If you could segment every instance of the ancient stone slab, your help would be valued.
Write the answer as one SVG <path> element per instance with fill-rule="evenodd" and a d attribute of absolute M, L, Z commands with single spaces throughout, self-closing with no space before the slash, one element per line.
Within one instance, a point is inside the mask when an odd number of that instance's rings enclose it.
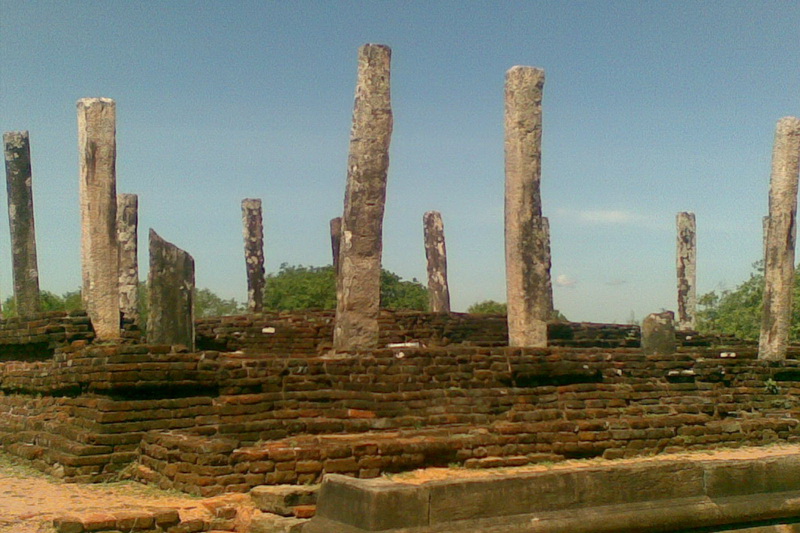
<path fill-rule="evenodd" d="M 254 488 L 250 491 L 250 495 L 256 507 L 263 511 L 284 516 L 293 516 L 293 507 L 300 505 L 312 505 L 316 504 L 319 485 L 273 485 L 271 486 L 259 486 Z"/>
<path fill-rule="evenodd" d="M 765 259 L 765 283 L 761 329 L 759 343 L 759 358 L 767 360 L 785 360 L 791 322 L 795 251 L 798 178 L 800 167 L 800 118 L 784 117 L 777 123 L 773 153 L 769 200 L 769 215 Z"/>
<path fill-rule="evenodd" d="M 377 347 L 382 245 L 382 230 L 389 159 L 389 147 L 393 122 L 390 100 L 390 48 L 384 45 L 366 44 L 359 49 L 358 77 L 348 160 L 348 173 L 342 221 L 339 273 L 337 280 L 337 304 L 333 348 L 338 351 L 372 348 Z"/>
<path fill-rule="evenodd" d="M 668 355 L 674 353 L 677 348 L 674 323 L 674 313 L 670 311 L 664 311 L 666 312 L 649 314 L 643 321 L 641 331 L 641 343 L 644 355 Z"/>
<path fill-rule="evenodd" d="M 248 298 L 248 311 L 252 313 L 261 312 L 263 307 L 265 280 L 265 261 L 264 257 L 262 203 L 260 199 L 249 198 L 242 201 L 242 214 L 245 258 L 247 274 Z"/>
<path fill-rule="evenodd" d="M 40 311 L 38 268 L 37 261 L 32 187 L 32 176 L 29 137 L 28 131 L 5 132 L 3 136 L 4 145 L 9 224 L 11 236 L 11 247 L 14 294 L 18 315 L 23 316 L 30 316 Z"/>
<path fill-rule="evenodd" d="M 338 276 L 339 272 L 339 262 L 340 248 L 342 217 L 336 217 L 330 220 L 330 233 L 332 253 L 332 264 L 334 269 L 334 273 Z"/>
<path fill-rule="evenodd" d="M 505 90 L 505 236 L 509 346 L 543 347 L 547 345 L 547 321 L 552 317 L 552 291 L 550 277 L 549 242 L 549 227 L 542 215 L 542 205 L 540 193 L 542 117 L 542 94 L 544 82 L 544 70 L 516 65 L 507 72 Z"/>
<path fill-rule="evenodd" d="M 120 337 L 118 248 L 116 226 L 116 176 L 115 172 L 116 146 L 115 102 L 107 98 L 84 98 L 77 102 L 80 182 L 79 186 L 80 198 L 82 239 L 81 243 L 83 282 L 82 298 L 99 340 L 112 340 Z"/>
<path fill-rule="evenodd" d="M 450 312 L 450 297 L 447 276 L 447 256 L 443 222 L 441 214 L 437 211 L 430 211 L 423 214 L 424 237 L 427 266 L 429 299 L 431 312 Z"/>
<path fill-rule="evenodd" d="M 696 263 L 697 259 L 696 240 L 696 222 L 694 213 L 682 212 L 676 216 L 677 232 L 677 251 L 676 258 L 677 276 L 678 306 L 677 329 L 683 331 L 691 331 L 696 329 L 696 310 L 697 306 L 696 287 Z"/>
<path fill-rule="evenodd" d="M 188 347 L 190 351 L 194 349 L 194 326 L 193 305 L 195 282 L 195 272 L 194 261 L 191 255 L 161 238 L 154 230 L 150 228 L 149 237 L 150 269 L 148 278 L 149 300 L 149 315 L 147 329 L 147 339 L 150 344 L 183 345 Z"/>
<path fill-rule="evenodd" d="M 134 322 L 139 323 L 138 298 L 138 285 L 139 281 L 138 260 L 138 196 L 134 194 L 118 194 L 117 199 L 117 219 L 116 224 L 119 249 L 119 308 L 124 317 L 131 318 Z"/>

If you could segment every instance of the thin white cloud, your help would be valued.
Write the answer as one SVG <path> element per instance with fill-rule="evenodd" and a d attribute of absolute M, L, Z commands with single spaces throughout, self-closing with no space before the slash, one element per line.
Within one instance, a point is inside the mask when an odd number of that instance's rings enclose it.
<path fill-rule="evenodd" d="M 627 281 L 625 280 L 617 279 L 613 279 L 606 282 L 605 281 L 605 285 L 612 286 L 617 286 L 622 285 L 627 283 Z"/>
<path fill-rule="evenodd" d="M 565 274 L 561 274 L 556 277 L 555 282 L 556 286 L 572 288 L 576 286 L 577 280 L 574 279 Z"/>

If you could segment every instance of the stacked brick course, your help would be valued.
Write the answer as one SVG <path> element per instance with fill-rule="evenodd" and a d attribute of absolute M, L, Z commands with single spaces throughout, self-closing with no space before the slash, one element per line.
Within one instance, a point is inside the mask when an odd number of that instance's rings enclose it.
<path fill-rule="evenodd" d="M 753 343 L 710 348 L 710 340 L 686 333 L 680 338 L 684 347 L 670 356 L 644 356 L 637 347 L 619 347 L 638 343 L 638 331 L 633 327 L 584 324 L 551 326 L 550 336 L 572 346 L 527 349 L 492 346 L 492 332 L 483 334 L 482 322 L 505 324 L 497 317 L 478 317 L 384 312 L 386 341 L 421 340 L 422 347 L 395 347 L 335 358 L 319 348 L 331 325 L 322 313 L 265 315 L 205 320 L 205 338 L 238 350 L 189 352 L 182 346 L 88 343 L 84 338 L 58 348 L 49 360 L 0 362 L 0 442 L 7 451 L 29 458 L 36 466 L 72 481 L 110 480 L 135 462 L 131 472 L 141 479 L 201 495 L 244 490 L 260 484 L 317 482 L 328 471 L 366 477 L 424 466 L 458 464 L 476 468 L 599 456 L 610 458 L 687 449 L 799 440 L 800 365 L 797 347 L 783 363 L 758 361 Z M 591 342 L 612 347 L 581 347 Z M 458 331 L 460 343 L 451 342 Z"/>

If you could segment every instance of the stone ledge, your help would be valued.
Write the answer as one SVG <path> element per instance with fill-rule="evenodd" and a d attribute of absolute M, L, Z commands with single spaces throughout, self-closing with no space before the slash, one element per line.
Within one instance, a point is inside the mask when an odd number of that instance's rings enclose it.
<path fill-rule="evenodd" d="M 303 529 L 304 533 L 364 533 L 374 531 L 405 533 L 452 533 L 466 531 L 514 533 L 618 533 L 682 531 L 700 527 L 755 526 L 777 520 L 800 519 L 800 456 L 794 453 L 755 459 L 723 460 L 701 460 L 681 459 L 619 465 L 580 467 L 542 472 L 426 482 L 418 485 L 403 484 L 385 479 L 361 480 L 338 475 L 327 476 L 319 494 L 317 516 Z"/>

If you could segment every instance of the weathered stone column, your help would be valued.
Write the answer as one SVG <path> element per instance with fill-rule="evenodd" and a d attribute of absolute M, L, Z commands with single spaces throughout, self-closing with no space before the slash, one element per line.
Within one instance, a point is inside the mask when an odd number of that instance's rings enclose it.
<path fill-rule="evenodd" d="M 686 212 L 679 212 L 676 218 L 677 230 L 677 253 L 676 257 L 678 301 L 678 318 L 677 322 L 678 330 L 685 331 L 692 331 L 696 329 L 696 324 L 695 320 L 697 303 L 696 290 L 696 222 L 694 213 Z"/>
<path fill-rule="evenodd" d="M 247 198 L 242 201 L 242 214 L 245 258 L 247 274 L 248 298 L 248 312 L 253 313 L 258 313 L 262 311 L 263 307 L 265 281 L 265 261 L 264 257 L 262 203 L 260 199 Z"/>
<path fill-rule="evenodd" d="M 425 250 L 427 262 L 428 285 L 430 312 L 450 312 L 450 299 L 447 275 L 447 265 L 446 248 L 443 221 L 440 213 L 435 211 L 424 212 L 423 218 Z"/>
<path fill-rule="evenodd" d="M 341 236 L 342 217 L 336 217 L 330 220 L 330 233 L 332 253 L 332 263 L 335 275 L 338 276 L 339 272 L 339 260 Z"/>
<path fill-rule="evenodd" d="M 677 347 L 674 324 L 674 314 L 670 311 L 658 313 L 654 313 L 647 316 L 643 321 L 641 329 L 641 344 L 644 355 L 669 355 L 675 352 Z"/>
<path fill-rule="evenodd" d="M 383 45 L 366 44 L 359 49 L 358 75 L 348 160 L 348 174 L 343 213 L 339 273 L 337 280 L 337 304 L 333 346 L 338 351 L 373 348 L 377 346 L 382 246 L 382 229 L 389 158 L 389 147 L 393 121 L 390 100 L 390 67 L 391 49 Z"/>
<path fill-rule="evenodd" d="M 80 180 L 79 189 L 80 195 L 82 238 L 81 244 L 83 280 L 83 301 L 92 322 L 98 340 L 111 340 L 120 338 L 118 246 L 116 227 L 116 180 L 115 169 L 116 149 L 115 102 L 107 98 L 84 98 L 77 102 Z"/>
<path fill-rule="evenodd" d="M 800 119 L 793 117 L 784 117 L 777 123 L 772 161 L 769 201 L 769 215 L 765 261 L 765 283 L 762 320 L 759 344 L 759 358 L 767 360 L 781 360 L 785 359 L 791 323 L 795 249 L 798 178 L 800 167 Z"/>
<path fill-rule="evenodd" d="M 132 320 L 136 323 L 139 322 L 138 299 L 138 285 L 139 281 L 138 260 L 138 196 L 134 194 L 119 194 L 117 198 L 117 234 L 119 249 L 119 307 L 123 316 Z"/>
<path fill-rule="evenodd" d="M 161 238 L 154 230 L 150 228 L 149 237 L 150 268 L 148 277 L 149 301 L 149 314 L 147 330 L 147 342 L 154 344 L 186 345 L 192 352 L 194 349 L 194 315 L 193 308 L 195 281 L 195 273 L 194 260 L 191 255 Z"/>
<path fill-rule="evenodd" d="M 33 203 L 31 160 L 30 156 L 29 135 L 27 131 L 8 132 L 3 135 L 6 173 L 9 225 L 11 238 L 14 296 L 19 316 L 30 316 L 40 311 L 39 287 Z"/>
<path fill-rule="evenodd" d="M 552 316 L 552 294 L 550 278 L 549 243 L 549 225 L 542 216 L 542 205 L 539 186 L 541 177 L 542 97 L 544 81 L 544 71 L 536 68 L 515 66 L 506 73 L 505 98 L 505 233 L 509 346 L 543 347 L 547 345 L 547 322 Z"/>

